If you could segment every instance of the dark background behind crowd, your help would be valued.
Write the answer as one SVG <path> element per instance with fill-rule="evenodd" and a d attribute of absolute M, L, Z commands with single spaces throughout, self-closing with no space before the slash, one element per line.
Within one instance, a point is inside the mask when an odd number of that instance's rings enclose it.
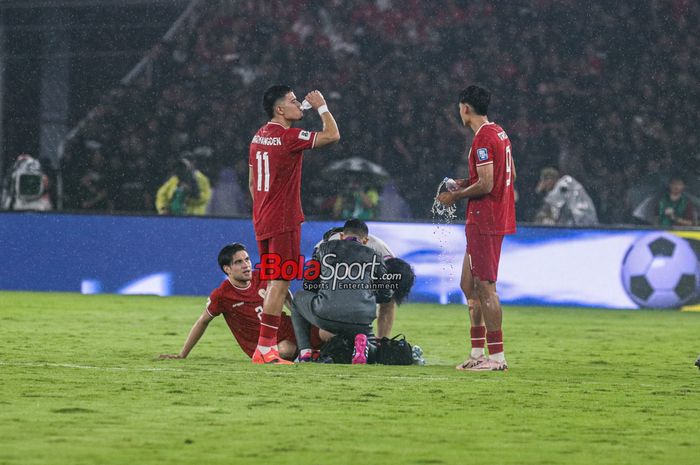
<path fill-rule="evenodd" d="M 536 191 L 542 167 L 555 167 L 579 181 L 591 196 L 601 223 L 630 223 L 633 208 L 647 197 L 662 191 L 673 174 L 682 174 L 689 192 L 698 192 L 700 93 L 700 3 L 690 0 L 658 0 L 634 2 L 522 1 L 508 2 L 448 0 L 436 3 L 413 0 L 252 1 L 200 2 L 197 20 L 183 28 L 172 40 L 156 42 L 147 53 L 153 62 L 129 84 L 104 88 L 89 119 L 66 145 L 61 164 L 65 210 L 155 212 L 155 194 L 183 155 L 210 179 L 214 194 L 212 214 L 249 215 L 247 149 L 253 133 L 266 121 L 260 98 L 269 84 L 291 84 L 299 97 L 316 88 L 323 92 L 340 127 L 343 140 L 335 147 L 305 156 L 302 200 L 307 216 L 333 217 L 348 186 L 368 192 L 379 192 L 379 204 L 369 205 L 366 218 L 428 218 L 437 186 L 444 176 L 467 177 L 466 149 L 472 135 L 459 124 L 456 101 L 459 91 L 469 83 L 483 83 L 493 91 L 490 118 L 503 126 L 511 137 L 518 174 L 518 220 L 532 221 L 543 199 Z M 323 175 L 330 163 L 356 155 L 384 166 L 390 177 L 360 176 L 363 186 L 353 177 Z M 301 125 L 319 130 L 318 117 L 310 112 Z M 395 208 L 382 211 L 383 201 Z"/>

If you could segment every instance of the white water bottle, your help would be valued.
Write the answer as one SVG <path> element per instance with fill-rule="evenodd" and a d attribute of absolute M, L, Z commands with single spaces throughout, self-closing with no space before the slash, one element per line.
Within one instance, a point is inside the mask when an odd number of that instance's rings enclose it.
<path fill-rule="evenodd" d="M 443 182 L 448 190 L 448 191 L 452 192 L 459 189 L 456 181 L 453 179 L 448 177 L 444 177 Z"/>
<path fill-rule="evenodd" d="M 304 99 L 301 104 L 301 109 L 304 110 L 309 110 L 313 107 L 312 106 L 306 99 Z"/>

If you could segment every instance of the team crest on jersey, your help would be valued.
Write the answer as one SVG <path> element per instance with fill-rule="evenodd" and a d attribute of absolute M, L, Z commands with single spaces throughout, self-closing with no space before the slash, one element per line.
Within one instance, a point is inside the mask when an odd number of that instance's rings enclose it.
<path fill-rule="evenodd" d="M 262 288 L 258 290 L 258 295 L 262 298 L 264 299 L 266 295 L 266 289 L 264 288 Z"/>
<path fill-rule="evenodd" d="M 481 148 L 477 149 L 477 157 L 479 161 L 484 161 L 488 160 L 488 152 L 487 148 Z"/>
<path fill-rule="evenodd" d="M 310 131 L 301 130 L 298 137 L 301 140 L 306 140 L 306 141 L 310 140 L 311 135 Z"/>

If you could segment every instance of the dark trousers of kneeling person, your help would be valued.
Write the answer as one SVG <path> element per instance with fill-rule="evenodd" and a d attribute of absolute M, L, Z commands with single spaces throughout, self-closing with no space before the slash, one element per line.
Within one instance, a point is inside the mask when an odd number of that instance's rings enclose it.
<path fill-rule="evenodd" d="M 372 322 L 376 319 L 376 304 L 391 300 L 392 290 L 379 279 L 387 273 L 383 259 L 370 248 L 357 241 L 347 240 L 331 241 L 321 244 L 314 253 L 314 258 L 322 264 L 320 276 L 333 276 L 328 279 L 320 278 L 313 282 L 305 282 L 305 289 L 297 292 L 294 297 L 292 319 L 298 348 L 302 351 L 310 349 L 310 333 L 312 325 L 334 334 L 341 334 L 351 338 L 358 334 L 372 335 Z M 357 273 L 344 273 L 346 269 L 357 270 Z"/>
<path fill-rule="evenodd" d="M 329 300 L 322 295 L 306 290 L 300 290 L 295 294 L 292 316 L 293 325 L 298 347 L 302 350 L 311 347 L 310 340 L 311 325 L 336 335 L 344 335 L 351 338 L 358 334 L 372 335 L 372 324 L 376 316 L 376 304 L 373 298 L 370 305 L 362 305 L 361 303 L 352 301 L 353 297 L 349 296 L 348 305 L 339 305 L 338 299 Z"/>

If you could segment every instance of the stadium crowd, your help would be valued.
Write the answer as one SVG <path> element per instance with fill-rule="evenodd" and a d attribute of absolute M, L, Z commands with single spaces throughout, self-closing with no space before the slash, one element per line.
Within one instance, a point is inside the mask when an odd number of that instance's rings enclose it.
<path fill-rule="evenodd" d="M 456 101 L 459 90 L 471 82 L 483 83 L 493 91 L 490 118 L 503 126 L 511 137 L 518 169 L 518 220 L 533 221 L 544 197 L 536 192 L 542 168 L 553 167 L 581 182 L 594 202 L 600 223 L 631 223 L 633 209 L 647 197 L 663 191 L 673 173 L 683 173 L 688 192 L 698 192 L 700 91 L 700 4 L 690 0 L 658 0 L 647 2 L 580 2 L 573 0 L 508 1 L 507 9 L 492 1 L 422 2 L 418 0 L 242 1 L 202 2 L 198 18 L 171 41 L 157 44 L 148 52 L 152 63 L 130 84 L 110 90 L 66 148 L 62 166 L 66 208 L 123 211 L 155 211 L 155 195 L 184 154 L 211 181 L 213 196 L 211 214 L 248 215 L 248 145 L 256 129 L 266 120 L 260 103 L 263 90 L 273 83 L 288 83 L 300 96 L 317 87 L 326 96 L 344 136 L 341 143 L 319 154 L 310 154 L 304 162 L 303 205 L 308 216 L 333 217 L 350 185 L 364 192 L 381 192 L 366 218 L 428 217 L 436 188 L 444 176 L 466 177 L 465 130 L 459 124 Z M 330 162 L 356 156 L 375 162 L 390 173 L 389 179 L 376 176 L 323 176 Z M 310 129 L 321 126 L 317 116 L 311 113 L 302 124 Z"/>

